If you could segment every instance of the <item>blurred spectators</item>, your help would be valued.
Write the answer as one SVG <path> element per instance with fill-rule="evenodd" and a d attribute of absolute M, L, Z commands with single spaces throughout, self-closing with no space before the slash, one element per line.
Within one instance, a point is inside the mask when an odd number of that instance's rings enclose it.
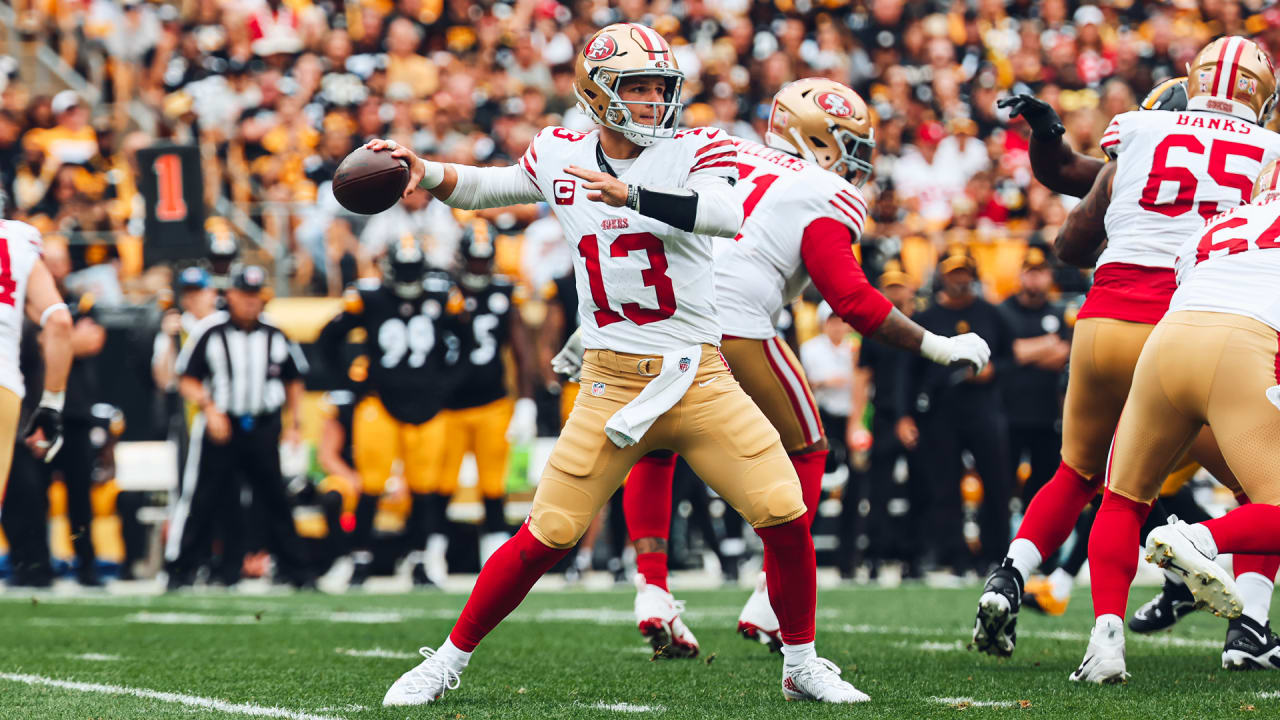
<path fill-rule="evenodd" d="M 30 87 L 16 61 L 1 63 L 8 82 L 0 115 L 0 168 L 11 214 L 35 217 L 65 232 L 139 233 L 140 205 L 121 196 L 133 194 L 131 152 L 124 152 L 129 127 L 149 128 L 145 137 L 200 144 L 210 200 L 225 196 L 266 232 L 265 243 L 297 293 L 335 294 L 350 271 L 338 268 L 350 233 L 367 249 L 387 228 L 365 233 L 365 217 L 349 217 L 333 204 L 327 186 L 341 157 L 367 138 L 390 135 L 436 157 L 475 163 L 510 163 L 546 123 L 584 124 L 571 92 L 573 54 L 587 35 L 610 21 L 645 21 L 669 38 L 686 73 L 686 123 L 715 125 L 752 140 L 762 136 L 770 97 L 785 81 L 820 74 L 848 83 L 866 98 L 879 118 L 877 176 L 867 194 L 895 193 L 904 226 L 871 228 L 864 243 L 904 242 L 933 250 L 903 259 L 917 283 L 929 281 L 937 254 L 963 229 L 965 243 L 1023 242 L 1033 234 L 1051 245 L 1062 211 L 1057 200 L 1036 199 L 1026 159 L 1026 125 L 995 108 L 996 99 L 1011 92 L 1033 92 L 1055 104 L 1077 149 L 1096 154 L 1096 143 L 1112 114 L 1130 109 L 1155 81 L 1178 73 L 1197 48 L 1222 32 L 1245 33 L 1274 49 L 1280 39 L 1280 12 L 1260 2 L 1083 4 L 866 0 L 682 3 L 521 0 L 486 3 L 415 0 L 212 0 L 200 3 L 94 0 L 83 4 L 35 4 L 19 18 L 26 37 L 45 41 L 101 91 L 101 103 L 73 91 Z M 996 300 L 1016 287 L 1017 264 L 1004 262 L 986 290 Z M 537 215 L 525 213 L 498 223 L 503 232 L 517 234 Z M 349 231 L 329 238 L 330 219 L 346 217 Z M 109 213 L 93 212 L 95 201 L 118 198 Z"/>

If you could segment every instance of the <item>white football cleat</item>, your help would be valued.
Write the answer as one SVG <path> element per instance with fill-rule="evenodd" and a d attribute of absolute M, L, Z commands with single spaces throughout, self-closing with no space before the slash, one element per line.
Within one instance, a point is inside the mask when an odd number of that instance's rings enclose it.
<path fill-rule="evenodd" d="M 833 703 L 854 703 L 870 701 L 870 697 L 839 677 L 842 672 L 835 664 L 824 658 L 815 657 L 804 664 L 792 667 L 783 666 L 782 690 L 786 701 L 813 701 Z"/>
<path fill-rule="evenodd" d="M 1171 516 L 1169 524 L 1152 530 L 1148 535 L 1145 551 L 1147 560 L 1181 575 L 1196 602 L 1197 608 L 1205 608 L 1219 616 L 1231 619 L 1241 617 L 1243 606 L 1231 574 L 1213 561 L 1218 551 L 1209 530 L 1199 525 L 1190 525 Z"/>
<path fill-rule="evenodd" d="M 765 646 L 772 652 L 778 652 L 782 645 L 779 632 L 779 622 L 769 600 L 765 573 L 761 572 L 758 576 L 756 584 L 752 594 L 748 599 L 739 616 L 737 631 L 744 638 L 756 641 Z"/>
<path fill-rule="evenodd" d="M 1112 684 L 1125 682 L 1130 677 L 1126 670 L 1124 632 L 1123 621 L 1116 615 L 1104 615 L 1098 619 L 1091 633 L 1085 656 L 1080 666 L 1068 678 L 1074 682 L 1090 682 L 1100 684 Z"/>
<path fill-rule="evenodd" d="M 404 706 L 428 704 L 441 698 L 446 691 L 457 689 L 460 684 L 459 672 L 445 663 L 442 659 L 435 657 L 435 650 L 423 646 L 419 651 L 424 658 L 421 663 L 405 673 L 393 684 L 384 697 L 383 706 Z"/>
<path fill-rule="evenodd" d="M 698 655 L 700 648 L 694 635 L 678 616 L 684 609 L 684 603 L 674 599 L 670 593 L 659 587 L 647 583 L 642 574 L 636 573 L 635 580 L 637 591 L 634 608 L 638 630 L 649 642 L 655 653 L 655 657 L 672 658 L 692 658 Z"/>

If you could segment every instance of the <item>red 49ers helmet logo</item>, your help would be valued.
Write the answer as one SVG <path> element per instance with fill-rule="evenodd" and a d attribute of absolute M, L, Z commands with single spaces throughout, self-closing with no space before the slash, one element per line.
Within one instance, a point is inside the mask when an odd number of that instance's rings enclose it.
<path fill-rule="evenodd" d="M 595 37 L 582 52 L 586 58 L 593 61 L 601 61 L 613 56 L 617 53 L 617 45 L 613 38 L 607 35 L 602 34 Z"/>
<path fill-rule="evenodd" d="M 815 100 L 822 109 L 835 117 L 844 118 L 850 117 L 853 113 L 853 109 L 849 102 L 843 97 L 833 92 L 825 92 L 816 96 Z"/>

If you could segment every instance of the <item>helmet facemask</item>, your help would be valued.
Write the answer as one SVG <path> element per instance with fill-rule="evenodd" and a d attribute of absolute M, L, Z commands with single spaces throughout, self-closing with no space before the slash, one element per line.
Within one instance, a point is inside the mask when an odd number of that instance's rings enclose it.
<path fill-rule="evenodd" d="M 646 68 L 630 70 L 614 70 L 603 67 L 592 68 L 588 75 L 605 94 L 608 100 L 608 105 L 600 120 L 605 126 L 622 133 L 627 140 L 639 146 L 646 147 L 652 145 L 656 140 L 674 137 L 684 107 L 679 100 L 685 75 L 677 68 Z M 658 76 L 663 78 L 665 86 L 662 102 L 623 101 L 617 90 L 627 77 Z M 630 105 L 651 105 L 659 121 L 652 125 L 638 123 L 633 118 Z M 585 111 L 590 112 L 591 101 L 583 96 L 575 84 L 575 92 Z"/>

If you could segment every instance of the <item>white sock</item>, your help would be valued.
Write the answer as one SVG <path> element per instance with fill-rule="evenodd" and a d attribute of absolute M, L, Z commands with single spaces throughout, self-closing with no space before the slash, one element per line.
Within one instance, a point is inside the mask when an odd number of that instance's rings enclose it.
<path fill-rule="evenodd" d="M 1257 572 L 1246 572 L 1236 577 L 1236 586 L 1243 603 L 1243 614 L 1265 626 L 1269 619 L 1270 604 L 1274 588 L 1274 582 Z"/>
<path fill-rule="evenodd" d="M 1124 626 L 1123 619 L 1114 614 L 1105 614 L 1097 617 L 1095 621 L 1094 632 L 1105 632 L 1117 629 L 1122 630 Z"/>
<path fill-rule="evenodd" d="M 795 667 L 804 664 L 817 657 L 814 641 L 809 643 L 790 645 L 784 644 L 781 649 L 784 659 L 784 667 Z"/>
<path fill-rule="evenodd" d="M 1033 542 L 1024 538 L 1016 538 L 1010 545 L 1006 557 L 1012 561 L 1014 569 L 1018 571 L 1024 584 L 1030 575 L 1042 562 L 1042 556 Z"/>
<path fill-rule="evenodd" d="M 468 664 L 472 653 L 460 650 L 452 643 L 451 639 L 447 639 L 436 652 L 435 656 L 440 659 L 457 672 L 461 672 Z"/>
<path fill-rule="evenodd" d="M 1053 596 L 1060 601 L 1069 598 L 1073 587 L 1074 577 L 1063 569 L 1059 567 L 1052 572 L 1048 579 Z"/>

